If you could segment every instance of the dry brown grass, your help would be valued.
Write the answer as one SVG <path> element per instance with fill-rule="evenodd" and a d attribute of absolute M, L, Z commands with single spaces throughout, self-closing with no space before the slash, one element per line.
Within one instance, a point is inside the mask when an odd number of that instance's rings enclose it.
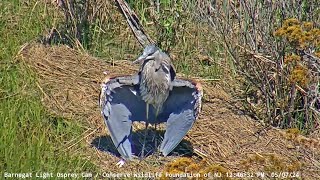
<path fill-rule="evenodd" d="M 224 42 L 224 46 L 227 50 L 234 63 L 237 74 L 242 80 L 237 83 L 243 86 L 236 89 L 235 93 L 243 100 L 243 108 L 255 114 L 255 117 L 275 127 L 284 128 L 298 128 L 306 134 L 315 130 L 319 123 L 318 97 L 319 81 L 319 58 L 315 55 L 319 48 L 319 18 L 318 14 L 320 1 L 299 1 L 307 6 L 302 7 L 297 1 L 261 1 L 257 0 L 243 1 L 235 1 L 221 0 L 212 5 L 204 3 L 198 7 L 199 11 L 198 15 L 206 19 L 216 33 L 220 42 Z M 208 13 L 208 8 L 212 11 Z"/>
<path fill-rule="evenodd" d="M 267 171 L 265 172 L 295 170 L 300 171 L 305 179 L 319 178 L 320 170 L 320 135 L 316 133 L 307 138 L 297 134 L 295 130 L 290 131 L 280 130 L 269 127 L 264 127 L 259 123 L 235 110 L 234 106 L 231 102 L 231 97 L 223 91 L 220 84 L 212 81 L 202 81 L 204 92 L 203 108 L 199 118 L 192 129 L 185 138 L 186 142 L 190 141 L 195 153 L 190 157 L 194 163 L 204 160 L 206 169 L 214 164 L 232 171 Z M 165 158 L 152 155 L 140 162 L 130 162 L 125 165 L 125 169 L 118 169 L 115 165 L 119 159 L 92 146 L 92 142 L 100 137 L 106 136 L 107 132 L 98 107 L 100 84 L 105 77 L 103 72 L 107 71 L 108 75 L 125 74 L 134 74 L 138 68 L 132 66 L 130 62 L 124 61 L 108 62 L 71 49 L 65 46 L 46 46 L 38 44 L 28 44 L 20 53 L 26 65 L 32 68 L 38 76 L 38 86 L 43 95 L 42 100 L 49 113 L 67 118 L 71 121 L 76 121 L 88 127 L 84 134 L 77 143 L 87 145 L 83 153 L 87 155 L 88 159 L 98 165 L 103 172 L 161 172 L 179 157 L 171 156 Z M 110 140 L 103 145 L 107 149 L 113 147 Z M 140 124 L 134 128 L 144 127 Z"/>

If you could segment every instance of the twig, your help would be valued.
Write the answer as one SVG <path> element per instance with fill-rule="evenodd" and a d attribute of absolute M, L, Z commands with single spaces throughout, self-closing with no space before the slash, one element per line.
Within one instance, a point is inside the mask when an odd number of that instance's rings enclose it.
<path fill-rule="evenodd" d="M 65 149 L 62 151 L 64 152 L 69 149 L 76 145 L 77 144 L 84 139 L 97 131 L 100 127 L 96 128 L 96 129 L 85 136 L 81 138 L 77 141 L 71 145 L 69 146 Z M 84 134 L 90 130 L 89 128 L 88 130 L 83 133 Z M 78 136 L 80 137 L 83 135 Z M 72 139 L 71 141 L 73 141 Z"/>
<path fill-rule="evenodd" d="M 271 137 L 267 143 L 266 142 L 265 146 L 268 146 L 270 143 L 274 138 L 275 137 Z"/>
<path fill-rule="evenodd" d="M 116 0 L 119 6 L 129 25 L 136 38 L 143 47 L 145 47 L 150 44 L 152 44 L 154 43 L 150 37 L 146 34 L 144 29 L 140 22 L 138 17 L 125 1 L 121 0 Z"/>
<path fill-rule="evenodd" d="M 268 63 L 277 64 L 275 62 L 265 57 L 260 54 L 258 54 L 254 52 L 253 52 L 250 50 L 249 50 L 238 44 L 237 45 L 237 46 L 244 50 L 254 57 L 261 60 L 265 62 L 270 62 Z"/>
<path fill-rule="evenodd" d="M 204 159 L 208 157 L 208 155 L 204 153 L 197 149 L 194 149 L 194 153 L 198 155 L 199 156 Z"/>
<path fill-rule="evenodd" d="M 40 83 L 36 82 L 36 86 L 39 88 L 42 93 L 46 98 L 50 99 L 50 97 L 45 93 L 43 89 L 39 84 Z"/>
<path fill-rule="evenodd" d="M 203 81 L 220 81 L 222 79 L 200 79 Z"/>

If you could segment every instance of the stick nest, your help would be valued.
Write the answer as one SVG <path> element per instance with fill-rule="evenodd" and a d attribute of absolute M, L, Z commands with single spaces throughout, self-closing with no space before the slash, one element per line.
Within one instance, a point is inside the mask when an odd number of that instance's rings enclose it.
<path fill-rule="evenodd" d="M 200 172 L 216 168 L 211 167 L 220 167 L 225 170 L 234 172 L 241 171 L 248 171 L 252 172 L 261 171 L 271 172 L 276 171 L 300 171 L 304 177 L 315 178 L 320 174 L 320 134 L 314 134 L 310 137 L 305 137 L 293 130 L 280 130 L 270 127 L 266 127 L 235 109 L 231 103 L 231 98 L 218 83 L 207 82 L 199 79 L 204 89 L 203 108 L 197 121 L 172 156 L 162 157 L 155 155 L 148 156 L 145 160 L 128 162 L 123 169 L 118 169 L 115 165 L 120 159 L 107 151 L 114 148 L 102 119 L 98 103 L 101 82 L 107 76 L 102 72 L 106 72 L 108 76 L 133 74 L 137 72 L 138 67 L 132 66 L 131 62 L 125 61 L 109 61 L 96 58 L 64 46 L 46 46 L 38 44 L 29 44 L 22 49 L 20 53 L 24 62 L 37 74 L 37 84 L 42 94 L 42 101 L 48 112 L 56 116 L 63 117 L 68 121 L 77 121 L 86 127 L 84 134 L 74 145 L 82 143 L 87 145 L 74 153 L 84 153 L 88 159 L 100 167 L 105 172 L 131 172 L 135 173 L 142 172 L 189 171 L 193 168 Z M 184 168 L 172 169 L 179 160 L 189 162 Z M 139 123 L 133 128 L 137 130 L 142 129 L 145 125 Z M 191 152 L 179 153 L 182 149 L 191 149 Z M 181 159 L 182 155 L 187 156 L 190 160 Z M 94 146 L 94 142 L 99 145 Z"/>

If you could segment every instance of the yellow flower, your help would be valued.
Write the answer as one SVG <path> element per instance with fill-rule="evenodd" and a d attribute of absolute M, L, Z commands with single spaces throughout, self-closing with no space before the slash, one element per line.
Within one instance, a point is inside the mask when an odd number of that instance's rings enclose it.
<path fill-rule="evenodd" d="M 277 36 L 282 36 L 286 33 L 286 29 L 282 28 L 280 28 L 274 32 L 274 35 Z"/>
<path fill-rule="evenodd" d="M 313 27 L 313 23 L 311 22 L 303 22 L 303 26 L 306 31 L 310 31 Z"/>
<path fill-rule="evenodd" d="M 301 59 L 300 56 L 296 55 L 297 54 L 293 54 L 291 55 L 285 56 L 284 60 L 284 64 L 285 62 L 286 64 L 299 61 Z"/>
<path fill-rule="evenodd" d="M 314 36 L 313 35 L 311 32 L 306 32 L 305 31 L 304 36 L 307 42 L 308 41 L 313 41 Z"/>
<path fill-rule="evenodd" d="M 296 25 L 294 26 L 289 26 L 286 31 L 287 36 L 288 35 L 291 35 L 299 33 L 302 31 L 300 27 Z"/>
<path fill-rule="evenodd" d="M 287 42 L 288 40 L 290 45 L 291 46 L 297 49 L 304 49 L 309 47 L 310 46 L 319 47 L 320 45 L 320 29 L 316 28 L 314 28 L 314 24 L 311 22 L 306 22 L 300 23 L 300 21 L 296 19 L 292 18 L 284 21 L 283 26 L 279 28 L 274 32 L 274 36 L 282 37 L 286 38 Z"/>
<path fill-rule="evenodd" d="M 307 75 L 308 77 L 308 72 L 307 68 L 304 67 L 300 65 L 299 65 L 295 67 L 292 72 L 290 76 L 290 82 L 293 83 L 297 83 L 301 85 L 302 86 L 306 86 L 308 84 L 308 80 L 309 82 Z"/>
<path fill-rule="evenodd" d="M 299 20 L 298 20 L 294 18 L 289 18 L 291 19 L 288 19 L 284 21 L 284 25 L 282 26 L 288 26 L 299 25 L 300 24 Z"/>

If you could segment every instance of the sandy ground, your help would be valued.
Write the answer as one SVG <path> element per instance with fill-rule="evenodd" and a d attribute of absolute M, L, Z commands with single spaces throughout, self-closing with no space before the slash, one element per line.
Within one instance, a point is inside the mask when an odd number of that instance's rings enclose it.
<path fill-rule="evenodd" d="M 303 179 L 314 179 L 320 177 L 320 133 L 316 132 L 309 137 L 305 137 L 293 130 L 280 130 L 272 127 L 264 126 L 235 108 L 230 97 L 217 82 L 203 81 L 199 79 L 203 87 L 204 93 L 202 112 L 193 127 L 171 156 L 163 157 L 156 155 L 151 155 L 142 161 L 135 161 L 127 163 L 124 168 L 119 169 L 115 165 L 120 159 L 109 152 L 116 152 L 108 134 L 99 110 L 98 104 L 100 84 L 106 76 L 130 74 L 137 72 L 137 68 L 127 61 L 118 61 L 110 62 L 83 54 L 65 46 L 46 46 L 38 44 L 29 44 L 22 50 L 20 54 L 25 64 L 33 69 L 38 77 L 38 86 L 43 95 L 42 100 L 49 112 L 55 115 L 64 117 L 70 121 L 81 121 L 86 130 L 82 137 L 77 137 L 64 147 L 79 153 L 85 154 L 87 158 L 101 168 L 101 171 L 110 172 L 159 172 L 168 171 L 167 167 L 178 161 L 181 156 L 190 158 L 193 164 L 204 163 L 203 167 L 196 167 L 210 171 L 210 167 L 218 171 L 216 167 L 222 167 L 231 172 L 267 172 L 270 179 L 271 173 L 282 172 L 298 172 Z M 138 123 L 135 127 L 138 137 L 142 132 L 143 124 Z M 85 144 L 84 148 L 76 148 L 80 144 Z"/>

